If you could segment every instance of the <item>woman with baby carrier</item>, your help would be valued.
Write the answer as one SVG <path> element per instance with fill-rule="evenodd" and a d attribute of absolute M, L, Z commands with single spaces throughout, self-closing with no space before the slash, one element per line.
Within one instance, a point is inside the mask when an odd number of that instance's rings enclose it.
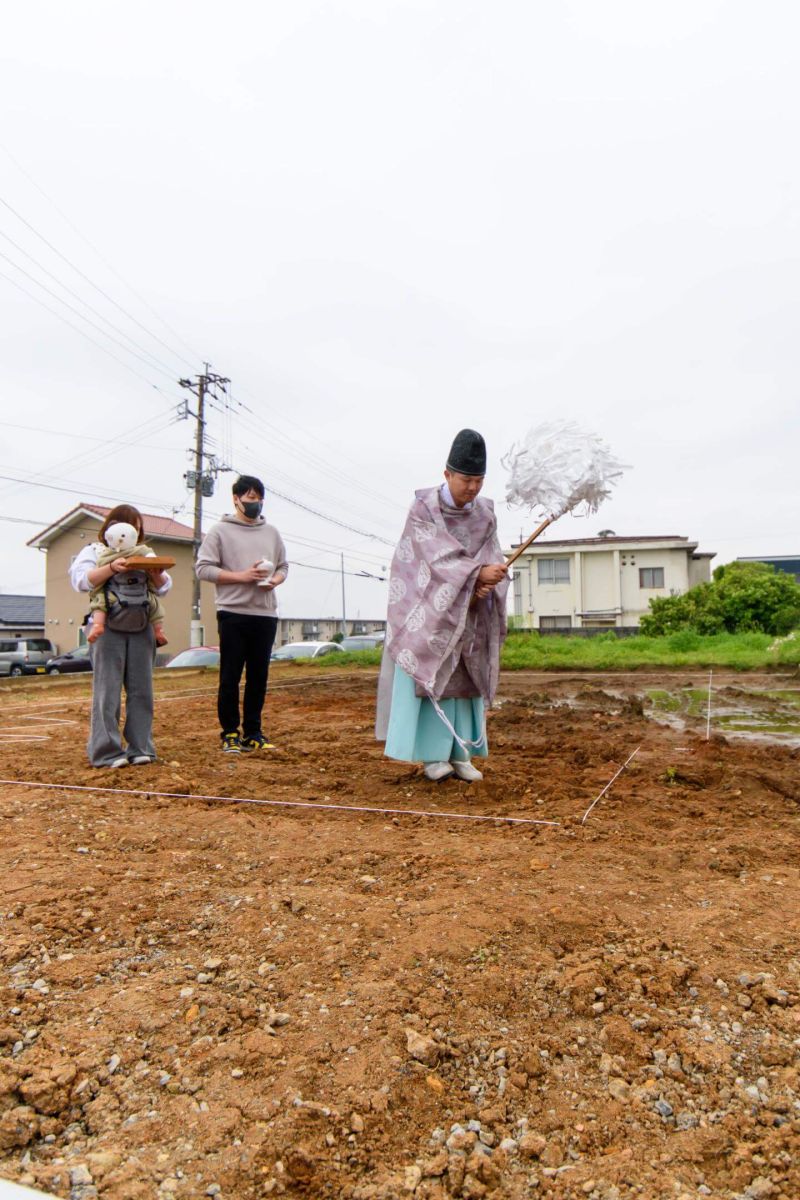
<path fill-rule="evenodd" d="M 124 503 L 109 511 L 100 529 L 98 540 L 83 549 L 70 566 L 70 580 L 76 591 L 92 593 L 92 622 L 97 620 L 103 629 L 89 631 L 93 672 L 92 714 L 87 750 L 91 766 L 115 768 L 150 763 L 157 757 L 152 737 L 153 705 L 153 672 L 158 622 L 153 622 L 153 605 L 147 586 L 159 598 L 173 585 L 170 576 L 162 570 L 143 571 L 143 612 L 135 612 L 135 572 L 130 572 L 123 552 L 110 558 L 107 537 L 110 527 L 125 523 L 136 530 L 137 553 L 145 553 L 143 521 L 138 509 Z M 118 575 L 131 584 L 121 604 L 113 584 Z M 120 731 L 121 696 L 124 687 L 126 698 L 126 713 L 122 737 Z"/>

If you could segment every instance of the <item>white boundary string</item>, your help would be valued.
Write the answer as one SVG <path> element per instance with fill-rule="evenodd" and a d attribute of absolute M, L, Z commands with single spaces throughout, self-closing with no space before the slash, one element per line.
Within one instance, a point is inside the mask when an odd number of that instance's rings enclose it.
<path fill-rule="evenodd" d="M 617 778 L 632 760 L 641 748 L 641 743 L 616 772 L 610 781 L 608 782 L 583 815 L 581 823 L 584 824 L 592 810 L 599 801 L 608 791 Z"/>
<path fill-rule="evenodd" d="M 268 694 L 276 691 L 305 686 L 316 685 L 333 680 L 354 678 L 363 674 L 370 678 L 374 677 L 370 674 L 362 671 L 352 672 L 341 671 L 336 673 L 322 676 L 312 679 L 304 679 L 296 677 L 269 685 Z M 45 704 L 23 704 L 5 707 L 0 710 L 4 713 L 19 711 L 28 711 L 43 712 L 53 709 L 59 711 L 67 704 L 91 704 L 92 699 L 90 695 L 86 696 L 65 697 L 63 701 L 46 702 Z M 195 689 L 155 694 L 154 699 L 156 703 L 167 700 L 189 698 L 205 695 L 216 695 L 219 688 L 215 686 L 211 688 Z"/>
<path fill-rule="evenodd" d="M 172 798 L 263 806 L 330 810 L 384 815 L 415 816 L 443 819 L 475 821 L 499 821 L 514 824 L 560 826 L 560 822 L 505 816 L 457 813 L 423 810 L 386 808 L 297 801 L 272 800 L 242 797 L 162 792 L 144 788 L 136 789 L 119 789 L 95 786 L 47 783 L 9 779 L 0 779 L 0 785 L 5 785 L 41 789 L 50 789 L 122 795 L 139 795 L 161 798 Z"/>

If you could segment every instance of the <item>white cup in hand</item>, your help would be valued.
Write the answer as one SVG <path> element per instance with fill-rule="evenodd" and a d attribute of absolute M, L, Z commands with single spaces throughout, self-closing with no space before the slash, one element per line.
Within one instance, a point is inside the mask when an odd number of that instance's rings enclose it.
<path fill-rule="evenodd" d="M 270 582 L 275 569 L 275 565 L 271 560 L 265 559 L 261 559 L 258 564 L 259 567 L 269 572 L 267 578 L 258 581 L 257 586 L 262 587 L 267 586 Z"/>

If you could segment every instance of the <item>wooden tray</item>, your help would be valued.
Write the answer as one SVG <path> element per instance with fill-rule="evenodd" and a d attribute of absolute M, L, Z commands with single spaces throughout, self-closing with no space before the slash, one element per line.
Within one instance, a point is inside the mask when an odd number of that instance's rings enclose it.
<path fill-rule="evenodd" d="M 133 569 L 158 570 L 164 570 L 169 569 L 175 566 L 175 559 L 167 556 L 133 556 L 126 559 L 126 568 Z"/>

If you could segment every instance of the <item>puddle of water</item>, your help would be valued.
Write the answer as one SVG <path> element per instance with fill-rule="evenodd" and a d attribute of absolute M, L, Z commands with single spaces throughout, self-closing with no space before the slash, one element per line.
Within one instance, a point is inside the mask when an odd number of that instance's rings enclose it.
<path fill-rule="evenodd" d="M 729 736 L 800 746 L 800 689 L 749 689 L 737 687 L 723 687 L 717 692 L 712 692 L 712 727 Z M 680 729 L 694 722 L 703 722 L 707 719 L 708 689 L 686 686 L 674 691 L 662 689 L 648 689 L 645 695 L 651 706 L 649 714 L 653 719 Z"/>

